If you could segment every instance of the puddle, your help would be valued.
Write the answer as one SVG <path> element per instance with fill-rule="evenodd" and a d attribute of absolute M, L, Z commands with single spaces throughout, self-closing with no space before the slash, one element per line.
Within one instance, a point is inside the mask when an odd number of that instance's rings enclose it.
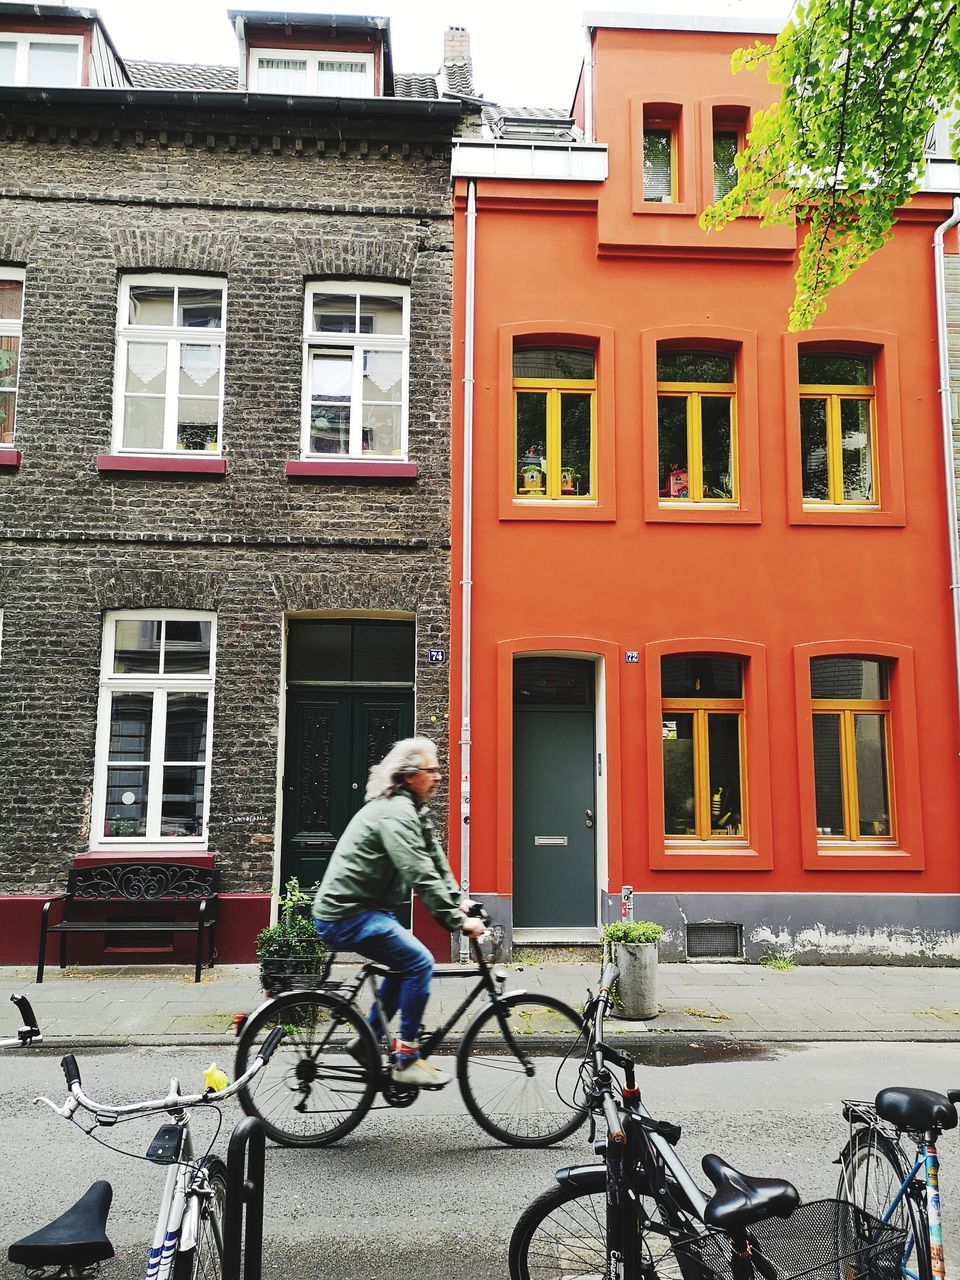
<path fill-rule="evenodd" d="M 689 1065 L 708 1065 L 716 1063 L 775 1060 L 787 1052 L 795 1051 L 802 1046 L 730 1040 L 711 1039 L 706 1040 L 651 1037 L 631 1045 L 630 1052 L 637 1064 L 649 1067 L 669 1067 Z"/>

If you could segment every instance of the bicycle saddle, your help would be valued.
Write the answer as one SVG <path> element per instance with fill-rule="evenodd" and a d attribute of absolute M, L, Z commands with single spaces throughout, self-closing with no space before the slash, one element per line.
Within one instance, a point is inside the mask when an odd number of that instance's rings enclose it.
<path fill-rule="evenodd" d="M 744 1228 L 771 1217 L 789 1218 L 801 1200 L 794 1185 L 782 1180 L 763 1178 L 750 1178 L 731 1167 L 717 1155 L 709 1154 L 702 1159 L 702 1168 L 714 1186 L 716 1191 L 707 1204 L 702 1218 L 706 1225 L 727 1232 L 739 1228 Z"/>
<path fill-rule="evenodd" d="M 112 1258 L 115 1252 L 105 1233 L 106 1223 L 112 1199 L 112 1187 L 107 1181 L 96 1181 L 76 1203 L 59 1217 L 34 1233 L 9 1246 L 8 1261 L 34 1269 L 57 1265 L 83 1267 Z"/>
<path fill-rule="evenodd" d="M 891 1087 L 883 1090 L 877 1095 L 875 1104 L 878 1115 L 901 1131 L 924 1132 L 931 1130 L 947 1131 L 958 1126 L 958 1116 L 956 1106 L 944 1095 L 927 1089 Z"/>

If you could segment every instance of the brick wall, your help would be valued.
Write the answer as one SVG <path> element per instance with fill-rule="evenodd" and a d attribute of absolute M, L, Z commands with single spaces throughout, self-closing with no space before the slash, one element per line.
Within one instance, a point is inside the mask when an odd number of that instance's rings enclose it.
<path fill-rule="evenodd" d="M 0 264 L 27 267 L 16 444 L 24 456 L 18 472 L 0 473 L 0 607 L 3 611 L 0 716 L 0 895 L 61 887 L 70 858 L 87 848 L 103 612 L 109 609 L 185 607 L 217 610 L 219 627 L 209 840 L 228 890 L 267 890 L 271 884 L 276 788 L 283 614 L 301 609 L 413 610 L 418 618 L 417 730 L 445 739 L 447 669 L 425 664 L 428 645 L 448 646 L 451 243 L 448 122 L 243 121 L 244 134 L 221 116 L 110 117 L 106 106 L 54 107 L 0 103 L 6 131 L 0 146 Z M 210 272 L 227 278 L 224 437 L 224 479 L 98 473 L 95 458 L 110 451 L 118 278 L 124 270 Z M 304 280 L 327 277 L 403 281 L 411 286 L 409 456 L 420 468 L 415 482 L 291 482 L 283 465 L 299 455 Z"/>

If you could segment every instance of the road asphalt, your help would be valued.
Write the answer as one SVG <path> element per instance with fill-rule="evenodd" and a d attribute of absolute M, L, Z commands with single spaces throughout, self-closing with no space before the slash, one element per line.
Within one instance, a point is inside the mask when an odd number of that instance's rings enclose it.
<path fill-rule="evenodd" d="M 659 1014 L 646 1022 L 610 1021 L 609 1032 L 630 1039 L 661 1037 L 690 1042 L 713 1040 L 777 1042 L 856 1040 L 960 1041 L 960 968 L 924 968 L 881 966 L 798 966 L 784 971 L 745 963 L 660 964 L 658 972 Z M 218 1044 L 232 1041 L 236 1014 L 247 1014 L 263 1000 L 256 965 L 224 965 L 205 971 L 198 985 L 188 967 L 153 965 L 149 966 L 47 968 L 43 984 L 37 986 L 33 967 L 0 967 L 0 992 L 24 994 L 32 1001 L 46 1041 L 56 1046 Z M 587 962 L 506 964 L 507 988 L 549 993 L 579 1007 L 598 980 L 597 964 Z M 427 1020 L 430 1025 L 455 1009 L 469 988 L 460 978 L 435 981 Z M 14 1034 L 18 1021 L 15 1008 L 0 1006 L 0 1037 Z M 332 976 L 348 976 L 353 967 L 337 965 Z"/>

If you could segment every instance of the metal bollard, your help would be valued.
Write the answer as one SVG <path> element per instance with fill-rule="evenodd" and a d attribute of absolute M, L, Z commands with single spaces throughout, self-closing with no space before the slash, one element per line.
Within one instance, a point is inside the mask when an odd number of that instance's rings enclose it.
<path fill-rule="evenodd" d="M 628 885 L 623 885 L 621 892 L 621 919 L 625 922 L 632 922 L 634 918 L 634 906 L 633 901 L 634 891 L 632 886 Z"/>
<path fill-rule="evenodd" d="M 255 1117 L 247 1117 L 234 1128 L 229 1142 L 227 1162 L 227 1185 L 225 1206 L 222 1269 L 223 1280 L 261 1280 L 263 1232 L 265 1150 L 265 1136 L 262 1122 Z"/>

